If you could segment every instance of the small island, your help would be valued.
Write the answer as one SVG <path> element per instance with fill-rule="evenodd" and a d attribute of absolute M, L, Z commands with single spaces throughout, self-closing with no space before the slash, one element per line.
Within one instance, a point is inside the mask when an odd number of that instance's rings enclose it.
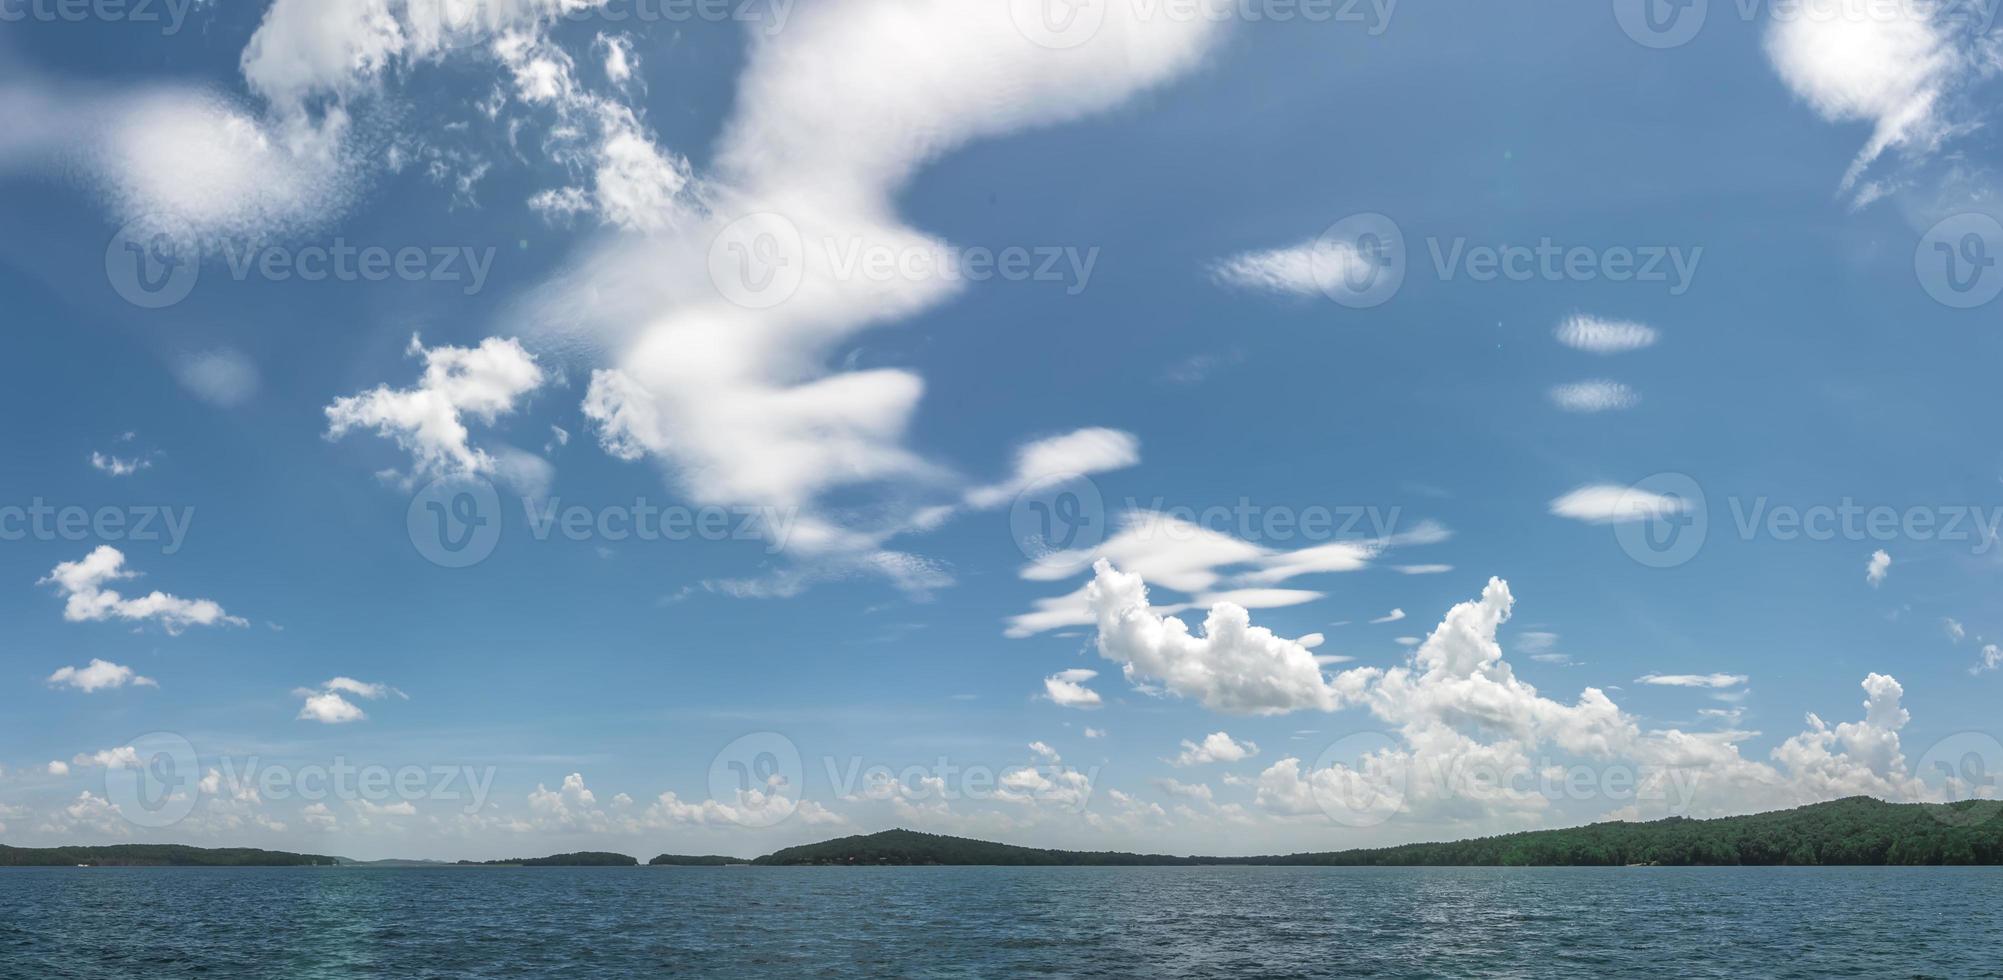
<path fill-rule="evenodd" d="M 648 861 L 648 866 L 689 867 L 713 867 L 752 864 L 751 859 L 717 855 L 685 855 L 661 854 Z"/>
<path fill-rule="evenodd" d="M 586 851 L 553 855 L 539 858 L 522 858 L 481 861 L 462 860 L 456 863 L 462 866 L 514 867 L 636 867 L 639 863 L 637 859 L 628 855 L 609 852 Z"/>

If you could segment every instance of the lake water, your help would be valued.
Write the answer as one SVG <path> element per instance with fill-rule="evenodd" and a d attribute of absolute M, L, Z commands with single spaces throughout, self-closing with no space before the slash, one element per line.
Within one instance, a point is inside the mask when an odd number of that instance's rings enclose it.
<path fill-rule="evenodd" d="M 340 978 L 919 977 L 1773 977 L 2003 977 L 2003 868 L 1640 869 L 976 868 L 840 869 L 294 869 L 0 869 L 0 977 L 309 980 Z"/>

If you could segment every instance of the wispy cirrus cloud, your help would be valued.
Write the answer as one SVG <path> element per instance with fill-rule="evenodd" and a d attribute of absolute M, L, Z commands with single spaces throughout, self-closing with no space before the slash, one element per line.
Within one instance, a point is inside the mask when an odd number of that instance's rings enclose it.
<path fill-rule="evenodd" d="M 1659 338 L 1659 333 L 1654 328 L 1637 322 L 1609 319 L 1586 315 L 1578 315 L 1567 319 L 1556 328 L 1555 337 L 1561 344 L 1585 352 L 1604 355 L 1630 352 L 1653 346 Z"/>
<path fill-rule="evenodd" d="M 1581 413 L 1595 413 L 1627 409 L 1639 403 L 1639 397 L 1632 388 L 1622 383 L 1608 380 L 1596 380 L 1553 386 L 1548 394 L 1553 404 L 1566 411 Z"/>
<path fill-rule="evenodd" d="M 1593 524 L 1610 524 L 1639 522 L 1687 512 L 1693 506 L 1688 500 L 1643 490 L 1636 487 L 1611 484 L 1592 484 L 1580 487 L 1550 502 L 1549 511 L 1554 515 Z"/>
<path fill-rule="evenodd" d="M 1715 689 L 1722 689 L 1741 686 L 1747 683 L 1748 679 L 1747 675 L 1722 673 L 1700 674 L 1661 674 L 1651 673 L 1636 679 L 1636 683 L 1658 686 Z"/>

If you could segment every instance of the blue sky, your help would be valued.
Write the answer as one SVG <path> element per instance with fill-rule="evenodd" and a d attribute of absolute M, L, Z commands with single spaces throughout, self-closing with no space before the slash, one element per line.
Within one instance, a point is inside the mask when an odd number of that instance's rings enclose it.
<path fill-rule="evenodd" d="M 0 819 L 10 843 L 159 839 L 456 858 L 590 847 L 741 852 L 898 825 L 1044 844 L 1205 851 L 1330 848 L 1618 817 L 1743 812 L 1859 793 L 1914 800 L 1992 794 L 2003 463 L 1987 437 L 2003 238 L 1984 100 L 1996 62 L 1985 8 L 1827 3 L 1818 12 L 1698 3 L 1669 35 L 1632 28 L 1639 3 L 1560 8 L 1225 4 L 1196 19 L 1155 3 L 1082 3 L 1068 32 L 1038 27 L 1041 6 L 852 0 L 748 5 L 709 21 L 678 5 L 496 0 L 441 22 L 428 2 L 372 3 L 315 18 L 313 3 L 229 1 L 130 13 L 3 4 L 0 283 L 9 317 L 0 495 L 0 646 L 14 679 L 1 687 Z M 303 794 L 293 783 L 344 769 L 425 772 L 424 786 Z M 708 529 L 650 540 L 619 530 L 660 511 Z M 478 794 L 439 788 L 436 773 L 470 774 Z"/>

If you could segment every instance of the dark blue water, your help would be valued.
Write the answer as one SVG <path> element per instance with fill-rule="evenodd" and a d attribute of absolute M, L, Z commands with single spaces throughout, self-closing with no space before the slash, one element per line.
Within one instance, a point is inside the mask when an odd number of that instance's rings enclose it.
<path fill-rule="evenodd" d="M 1148 869 L 642 869 L 0 869 L 0 975 L 9 978 L 396 978 L 875 977 L 1834 977 L 2003 977 L 2003 869 Z"/>

